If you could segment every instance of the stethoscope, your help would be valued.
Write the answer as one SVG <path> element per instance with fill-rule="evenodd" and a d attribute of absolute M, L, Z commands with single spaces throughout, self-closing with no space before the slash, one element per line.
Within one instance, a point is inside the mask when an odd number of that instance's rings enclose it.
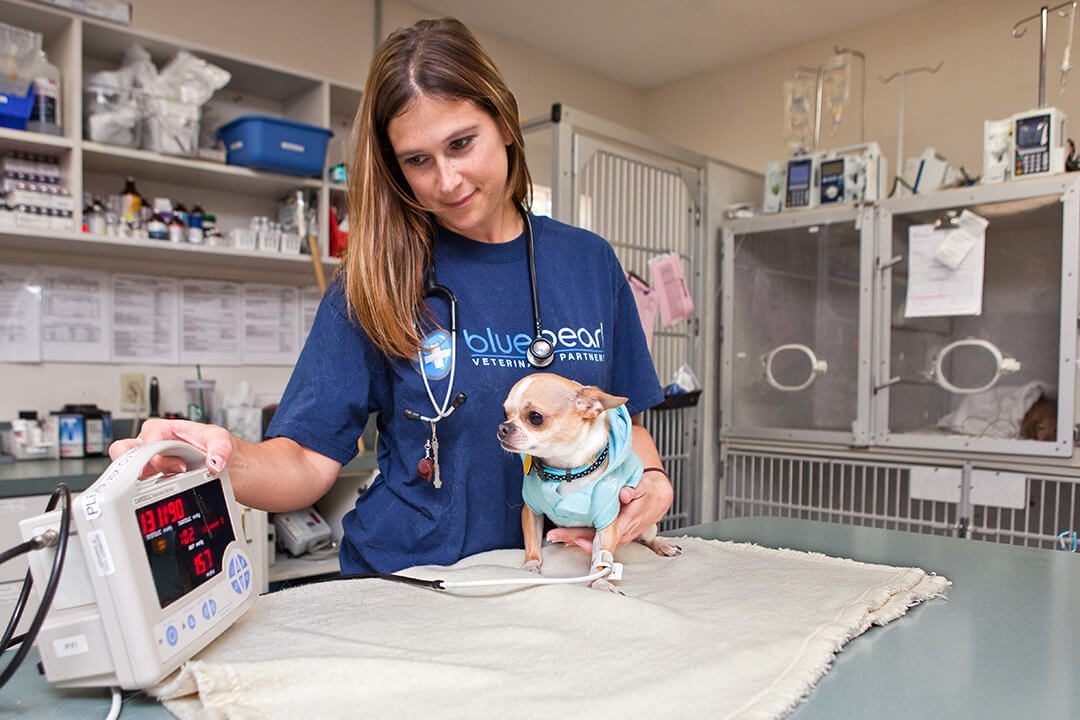
<path fill-rule="evenodd" d="M 433 425 L 449 416 L 468 399 L 464 392 L 452 393 L 456 369 L 457 311 L 457 298 L 450 289 L 432 280 L 424 294 L 424 298 L 440 296 L 448 303 L 450 312 L 451 363 L 446 393 L 441 404 L 436 400 L 426 373 L 421 349 L 417 349 L 417 361 L 427 394 L 435 415 L 427 416 L 415 410 L 404 409 L 406 419 L 423 421 Z M 534 322 L 534 336 L 526 352 L 526 358 L 531 366 L 538 369 L 549 366 L 554 358 L 554 345 L 543 334 L 536 279 L 533 231 L 529 215 L 522 205 L 514 203 L 523 220 L 525 233 L 527 262 Z"/>

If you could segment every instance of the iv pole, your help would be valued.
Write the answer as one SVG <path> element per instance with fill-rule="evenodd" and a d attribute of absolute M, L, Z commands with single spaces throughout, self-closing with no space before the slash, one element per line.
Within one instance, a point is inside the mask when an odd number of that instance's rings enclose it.
<path fill-rule="evenodd" d="M 881 82 L 886 85 L 896 78 L 900 77 L 899 94 L 899 110 L 897 150 L 896 159 L 896 176 L 902 178 L 904 173 L 904 165 L 905 161 L 904 150 L 906 82 L 908 75 L 923 72 L 935 75 L 943 66 L 943 61 L 939 61 L 935 67 L 921 66 L 901 70 L 892 74 L 887 77 L 879 76 Z"/>
<path fill-rule="evenodd" d="M 860 91 L 860 144 L 865 143 L 865 118 L 866 96 L 866 58 L 864 53 L 856 49 L 834 46 L 833 50 L 835 55 L 849 54 L 860 59 L 860 80 L 861 84 Z"/>
<path fill-rule="evenodd" d="M 812 152 L 816 152 L 820 147 L 821 125 L 824 85 L 825 65 L 816 66 L 797 66 L 796 71 L 796 76 L 802 73 L 816 75 L 816 87 L 814 137 Z M 860 51 L 849 48 L 842 48 L 834 47 L 834 53 L 838 55 L 847 54 L 857 57 L 862 61 L 861 75 L 862 79 L 861 117 L 860 142 L 865 142 L 865 54 Z"/>
<path fill-rule="evenodd" d="M 1040 20 L 1039 76 L 1038 81 L 1038 109 L 1046 107 L 1045 93 L 1046 75 L 1047 40 L 1046 41 L 1048 13 L 1061 10 L 1072 5 L 1074 13 L 1076 4 L 1075 0 L 1070 0 L 1052 7 L 1043 6 L 1038 14 L 1027 17 L 1014 24 L 1011 33 L 1014 38 L 1021 38 L 1026 34 L 1027 28 L 1023 26 L 1034 20 Z M 1064 13 L 1059 11 L 1059 16 L 1064 17 Z"/>

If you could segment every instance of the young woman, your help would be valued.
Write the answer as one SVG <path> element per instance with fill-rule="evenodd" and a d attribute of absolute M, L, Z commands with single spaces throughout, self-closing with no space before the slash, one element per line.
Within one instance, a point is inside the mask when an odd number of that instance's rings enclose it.
<path fill-rule="evenodd" d="M 325 297 L 264 442 L 248 444 L 217 427 L 181 421 L 148 421 L 137 439 L 116 442 L 109 451 L 114 458 L 135 444 L 177 437 L 205 450 L 212 470 L 228 466 L 238 501 L 278 512 L 311 505 L 334 484 L 341 466 L 351 460 L 370 413 L 377 412 L 379 475 L 343 521 L 342 572 L 393 571 L 416 564 L 446 564 L 490 548 L 521 547 L 522 468 L 520 459 L 501 450 L 496 435 L 507 390 L 521 377 L 536 370 L 527 355 L 536 332 L 533 293 L 554 360 L 544 369 L 627 398 L 633 416 L 663 400 L 624 273 L 607 242 L 594 234 L 527 213 L 531 185 L 516 101 L 483 48 L 460 21 L 444 19 L 420 22 L 389 37 L 376 52 L 357 116 L 349 195 L 350 241 L 341 272 Z M 669 480 L 656 470 L 622 493 L 621 536 L 629 540 L 665 514 L 673 497 Z M 662 465 L 647 430 L 636 425 L 632 444 L 646 467 Z M 588 546 L 592 531 L 554 530 L 549 539 Z M 175 471 L 177 458 L 157 458 L 157 469 Z"/>

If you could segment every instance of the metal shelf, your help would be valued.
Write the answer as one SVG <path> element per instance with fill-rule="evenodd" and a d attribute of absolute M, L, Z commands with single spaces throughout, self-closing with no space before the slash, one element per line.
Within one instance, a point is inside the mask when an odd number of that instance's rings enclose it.
<path fill-rule="evenodd" d="M 72 232 L 26 231 L 0 231 L 0 251 L 23 251 L 36 254 L 45 253 L 57 256 L 57 264 L 70 263 L 82 256 L 108 262 L 116 271 L 147 272 L 150 265 L 157 274 L 176 276 L 197 276 L 236 279 L 254 272 L 276 274 L 284 280 L 298 284 L 314 284 L 312 261 L 309 255 L 272 253 L 226 247 L 213 247 L 136 239 L 109 237 Z M 331 273 L 336 266 L 337 260 L 323 260 L 324 268 Z"/>
<path fill-rule="evenodd" d="M 239 194 L 263 196 L 268 193 L 283 194 L 298 187 L 322 189 L 322 181 L 314 178 L 305 178 L 257 171 L 237 166 L 190 158 L 165 155 L 158 153 L 115 146 L 88 141 L 82 143 L 84 171 L 120 175 L 131 175 L 138 178 L 187 186 L 220 190 Z"/>
<path fill-rule="evenodd" d="M 7 128 L 0 128 L 0 150 L 17 150 L 31 152 L 51 154 L 58 150 L 70 151 L 73 146 L 72 140 L 63 136 L 57 136 Z"/>

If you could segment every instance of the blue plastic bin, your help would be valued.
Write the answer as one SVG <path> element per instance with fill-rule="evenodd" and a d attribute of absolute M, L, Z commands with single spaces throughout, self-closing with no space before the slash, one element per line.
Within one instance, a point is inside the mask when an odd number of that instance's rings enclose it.
<path fill-rule="evenodd" d="M 25 130 L 33 108 L 34 93 L 31 86 L 24 96 L 0 93 L 0 127 L 22 130 Z"/>
<path fill-rule="evenodd" d="M 327 144 L 334 132 L 324 128 L 267 116 L 248 115 L 236 119 L 218 128 L 218 136 L 225 144 L 228 164 L 292 175 L 321 177 L 324 168 Z"/>

